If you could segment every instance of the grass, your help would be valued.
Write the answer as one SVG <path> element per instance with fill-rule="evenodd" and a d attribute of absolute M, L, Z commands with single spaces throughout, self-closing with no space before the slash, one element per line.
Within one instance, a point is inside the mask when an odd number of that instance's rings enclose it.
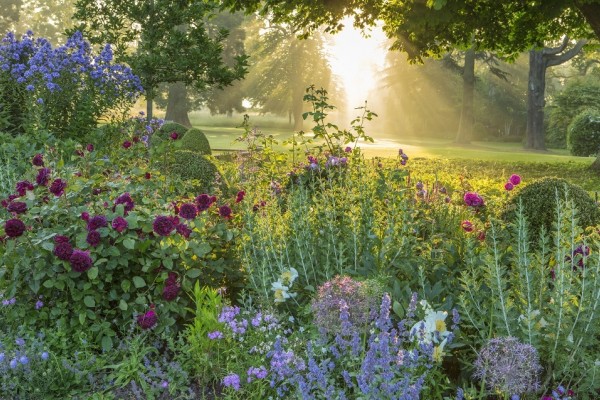
<path fill-rule="evenodd" d="M 593 161 L 594 157 L 580 157 L 570 156 L 566 149 L 550 149 L 544 152 L 524 150 L 520 143 L 515 143 L 480 141 L 474 141 L 467 145 L 455 144 L 451 139 L 421 138 L 414 137 L 392 138 L 375 134 L 375 143 L 360 143 L 359 145 L 367 157 L 396 157 L 400 147 L 411 157 L 481 160 L 490 161 L 551 163 L 557 162 L 590 165 Z M 221 116 L 211 116 L 205 113 L 191 113 L 190 118 L 194 126 L 204 131 L 214 149 L 244 149 L 244 144 L 235 141 L 243 132 L 240 127 L 243 117 L 237 114 L 231 117 Z M 286 118 L 260 115 L 252 115 L 250 121 L 251 125 L 256 127 L 265 134 L 272 135 L 280 143 L 291 136 L 294 131 L 289 126 Z M 278 150 L 284 150 L 284 146 L 279 146 Z"/>

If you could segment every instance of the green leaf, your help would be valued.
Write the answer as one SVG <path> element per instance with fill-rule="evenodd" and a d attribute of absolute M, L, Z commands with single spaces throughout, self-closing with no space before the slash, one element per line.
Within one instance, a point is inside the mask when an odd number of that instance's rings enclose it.
<path fill-rule="evenodd" d="M 84 302 L 87 307 L 92 308 L 96 305 L 94 297 L 90 296 L 85 296 L 84 298 Z"/>
<path fill-rule="evenodd" d="M 81 325 L 84 325 L 86 318 L 86 314 L 82 312 L 82 313 L 79 314 L 79 321 Z"/>
<path fill-rule="evenodd" d="M 111 350 L 113 345 L 112 340 L 110 336 L 103 336 L 101 342 L 102 349 L 106 352 Z"/>
<path fill-rule="evenodd" d="M 122 288 L 124 292 L 129 292 L 129 291 L 131 287 L 131 282 L 128 280 L 126 279 L 121 282 L 121 288 Z"/>
<path fill-rule="evenodd" d="M 43 242 L 41 247 L 46 250 L 51 251 L 54 249 L 54 244 L 51 242 Z"/>
<path fill-rule="evenodd" d="M 99 271 L 97 267 L 93 267 L 87 271 L 87 274 L 88 278 L 92 280 L 97 278 Z"/>
<path fill-rule="evenodd" d="M 128 307 L 127 303 L 122 299 L 121 299 L 119 303 L 119 307 L 122 311 L 126 311 Z"/>
<path fill-rule="evenodd" d="M 48 280 L 46 280 L 43 284 L 44 287 L 48 288 L 52 288 L 54 286 L 55 282 L 54 280 L 50 279 Z"/>
<path fill-rule="evenodd" d="M 141 288 L 147 285 L 146 284 L 146 283 L 142 277 L 136 276 L 132 278 L 134 285 L 137 288 Z"/>
<path fill-rule="evenodd" d="M 127 239 L 124 239 L 122 243 L 123 243 L 124 247 L 130 250 L 133 250 L 135 247 L 135 242 L 134 240 L 130 238 L 125 238 Z"/>
<path fill-rule="evenodd" d="M 197 269 L 191 269 L 186 272 L 186 274 L 187 276 L 192 279 L 198 278 L 201 274 L 202 273 L 201 270 Z"/>

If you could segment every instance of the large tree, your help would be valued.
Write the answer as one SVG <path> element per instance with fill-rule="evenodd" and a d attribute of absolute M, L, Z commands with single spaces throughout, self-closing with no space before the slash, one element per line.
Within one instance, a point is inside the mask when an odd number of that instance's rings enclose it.
<path fill-rule="evenodd" d="M 193 85 L 200 90 L 213 86 L 226 86 L 245 75 L 246 56 L 237 56 L 235 65 L 231 67 L 225 64 L 222 57 L 222 43 L 227 35 L 227 31 L 219 31 L 215 36 L 207 28 L 206 21 L 216 13 L 219 2 L 199 0 L 78 0 L 76 18 L 83 22 L 76 28 L 84 31 L 91 41 L 97 43 L 110 43 L 114 46 L 116 59 L 129 64 L 141 80 L 146 93 L 148 119 L 152 118 L 152 102 L 159 84 L 180 82 L 186 85 Z"/>
<path fill-rule="evenodd" d="M 493 0 L 464 0 L 460 1 L 432 0 L 383 1 L 379 0 L 349 0 L 331 1 L 305 0 L 290 2 L 279 0 L 260 1 L 224 0 L 224 6 L 234 9 L 243 9 L 273 14 L 276 20 L 291 21 L 309 32 L 324 25 L 328 31 L 336 32 L 343 28 L 342 19 L 348 16 L 354 17 L 354 26 L 363 27 L 375 24 L 377 20 L 383 20 L 383 28 L 387 35 L 394 40 L 392 48 L 406 52 L 411 60 L 419 60 L 431 56 L 439 56 L 455 48 L 488 50 L 513 58 L 523 51 L 543 49 L 545 44 L 557 41 L 565 36 L 581 38 L 593 34 L 600 39 L 600 0 L 550 0 L 546 1 L 514 0 L 501 1 Z M 539 103 L 534 108 L 532 100 L 528 138 L 528 144 L 543 148 L 543 132 L 540 128 Z M 465 95 L 469 97 L 470 89 L 468 83 L 465 87 Z M 541 73 L 538 67 L 536 74 Z"/>

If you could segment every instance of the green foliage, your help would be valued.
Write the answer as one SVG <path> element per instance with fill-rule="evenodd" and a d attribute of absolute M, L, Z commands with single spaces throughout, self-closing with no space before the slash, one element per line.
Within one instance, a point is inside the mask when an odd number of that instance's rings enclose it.
<path fill-rule="evenodd" d="M 168 121 L 163 124 L 158 131 L 156 131 L 151 135 L 150 140 L 150 145 L 151 147 L 159 145 L 165 141 L 172 140 L 170 136 L 173 132 L 177 133 L 178 137 L 179 138 L 183 137 L 188 130 L 188 128 L 176 122 Z"/>
<path fill-rule="evenodd" d="M 208 190 L 215 185 L 214 184 L 218 170 L 213 159 L 198 153 L 186 150 L 177 150 L 172 154 L 173 160 L 171 166 L 171 172 L 176 175 L 185 180 L 197 180 L 199 187 L 204 190 Z"/>
<path fill-rule="evenodd" d="M 204 155 L 211 155 L 212 153 L 210 145 L 208 140 L 205 135 L 200 129 L 192 128 L 187 131 L 181 140 L 179 147 L 182 150 L 187 150 L 198 153 Z"/>
<path fill-rule="evenodd" d="M 600 321 L 597 317 L 600 307 L 598 300 L 600 285 L 597 278 L 600 268 L 597 256 L 590 256 L 598 251 L 598 235 L 582 236 L 582 231 L 577 224 L 578 213 L 573 201 L 564 202 L 562 192 L 555 195 L 548 195 L 558 205 L 554 207 L 552 235 L 553 241 L 546 237 L 532 243 L 529 235 L 531 223 L 527 222 L 525 201 L 523 200 L 515 212 L 515 221 L 508 230 L 494 221 L 488 235 L 485 246 L 472 249 L 468 257 L 468 267 L 463 271 L 460 299 L 462 317 L 463 340 L 476 350 L 489 338 L 503 336 L 513 336 L 537 349 L 544 370 L 541 382 L 543 393 L 547 393 L 560 383 L 577 391 L 577 398 L 590 399 L 597 397 L 598 379 L 597 349 L 600 344 L 598 333 L 600 329 Z M 475 354 L 471 353 L 468 357 L 474 358 Z"/>
<path fill-rule="evenodd" d="M 529 184 L 517 190 L 514 196 L 509 199 L 501 217 L 506 221 L 510 221 L 514 219 L 521 201 L 524 209 L 524 216 L 528 222 L 529 237 L 533 240 L 539 239 L 542 231 L 550 232 L 554 221 L 557 208 L 556 195 L 561 199 L 567 198 L 573 201 L 578 211 L 578 225 L 583 228 L 594 225 L 600 221 L 600 214 L 596 202 L 580 187 L 558 178 L 545 178 Z"/>
<path fill-rule="evenodd" d="M 567 140 L 569 149 L 573 155 L 582 156 L 586 156 L 597 155 L 600 151 L 600 108 L 596 109 L 588 109 L 583 111 L 573 118 L 572 122 L 568 125 L 568 136 Z"/>
<path fill-rule="evenodd" d="M 549 144 L 561 147 L 566 147 L 568 130 L 569 125 L 577 115 L 589 108 L 600 109 L 600 80 L 596 75 L 591 75 L 579 79 L 569 80 L 564 90 L 556 95 L 549 107 L 550 111 L 549 114 L 547 136 Z"/>

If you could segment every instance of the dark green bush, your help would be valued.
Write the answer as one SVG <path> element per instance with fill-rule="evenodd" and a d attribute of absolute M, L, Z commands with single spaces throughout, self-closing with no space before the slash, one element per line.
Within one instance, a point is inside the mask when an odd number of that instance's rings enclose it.
<path fill-rule="evenodd" d="M 580 113 L 573 119 L 568 128 L 568 147 L 572 155 L 581 156 L 587 156 L 596 155 L 600 149 L 600 109 L 587 109 Z"/>
<path fill-rule="evenodd" d="M 566 198 L 573 201 L 578 212 L 579 225 L 584 228 L 599 223 L 600 215 L 597 205 L 587 192 L 580 187 L 558 178 L 545 178 L 528 185 L 519 190 L 509 201 L 503 215 L 503 219 L 507 221 L 514 221 L 519 202 L 522 199 L 525 216 L 528 222 L 530 238 L 536 241 L 539 237 L 543 226 L 548 233 L 552 229 L 552 225 L 556 218 L 555 214 L 556 208 L 556 194 L 562 200 Z"/>
<path fill-rule="evenodd" d="M 158 131 L 157 131 L 151 136 L 150 143 L 152 147 L 159 144 L 165 140 L 170 139 L 171 133 L 176 132 L 179 138 L 181 138 L 185 135 L 188 130 L 188 128 L 178 123 L 174 122 L 165 122 Z"/>
<path fill-rule="evenodd" d="M 207 155 L 211 155 L 212 153 L 209 142 L 205 135 L 200 129 L 192 128 L 187 131 L 181 140 L 181 144 L 180 145 L 182 150 L 187 150 Z"/>
<path fill-rule="evenodd" d="M 174 152 L 173 157 L 173 162 L 171 168 L 172 173 L 184 179 L 194 179 L 200 181 L 202 187 L 209 189 L 215 180 L 215 175 L 218 171 L 216 166 L 211 157 L 187 150 L 179 150 Z"/>
<path fill-rule="evenodd" d="M 556 95 L 549 106 L 547 137 L 546 136 L 548 145 L 563 148 L 567 148 L 567 135 L 568 127 L 572 120 L 585 109 L 592 108 L 600 109 L 600 80 L 597 76 L 591 75 L 571 81 L 566 85 L 565 89 Z"/>

